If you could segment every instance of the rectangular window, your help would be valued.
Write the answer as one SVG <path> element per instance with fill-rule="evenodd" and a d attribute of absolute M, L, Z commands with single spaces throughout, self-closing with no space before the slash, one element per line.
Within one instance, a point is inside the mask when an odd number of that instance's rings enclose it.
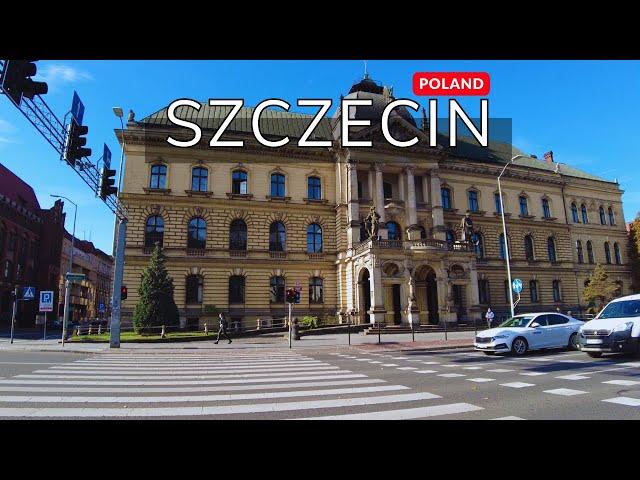
<path fill-rule="evenodd" d="M 468 207 L 471 212 L 477 212 L 479 211 L 478 198 L 478 193 L 475 191 L 469 191 L 468 194 Z"/>
<path fill-rule="evenodd" d="M 550 218 L 551 216 L 549 204 L 549 202 L 547 199 L 543 199 L 542 201 L 543 213 L 544 218 Z"/>
<path fill-rule="evenodd" d="M 484 279 L 478 280 L 479 298 L 480 304 L 489 304 L 490 302 L 489 289 L 489 284 L 488 280 Z"/>
<path fill-rule="evenodd" d="M 441 193 L 442 207 L 445 209 L 450 209 L 452 208 L 451 199 L 451 193 L 449 189 L 447 188 L 441 188 Z"/>
<path fill-rule="evenodd" d="M 501 204 L 500 197 L 499 193 L 494 193 L 495 211 L 497 213 L 501 213 Z"/>
<path fill-rule="evenodd" d="M 392 184 L 388 182 L 384 182 L 383 185 L 383 190 L 384 198 L 387 199 L 392 199 L 393 197 L 393 193 Z"/>
<path fill-rule="evenodd" d="M 321 199 L 321 182 L 320 178 L 316 177 L 308 177 L 308 199 L 319 200 Z"/>
<path fill-rule="evenodd" d="M 195 275 L 191 275 L 187 277 L 186 288 L 186 303 L 202 303 L 203 289 L 203 281 L 202 277 Z"/>
<path fill-rule="evenodd" d="M 529 215 L 528 211 L 527 198 L 523 196 L 520 196 L 519 199 L 520 211 L 520 215 L 524 217 Z"/>

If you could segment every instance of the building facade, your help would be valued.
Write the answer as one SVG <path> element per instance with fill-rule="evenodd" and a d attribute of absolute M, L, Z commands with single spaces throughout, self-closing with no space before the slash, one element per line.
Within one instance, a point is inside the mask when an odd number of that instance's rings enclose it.
<path fill-rule="evenodd" d="M 73 321 L 79 321 L 109 318 L 110 312 L 111 284 L 113 276 L 113 257 L 98 249 L 89 241 L 81 240 L 76 238 L 73 243 L 73 263 L 71 272 L 85 274 L 85 279 L 79 282 L 73 282 L 70 293 L 70 314 L 69 318 Z M 62 320 L 64 310 L 65 282 L 64 273 L 69 271 L 72 243 L 72 236 L 66 230 L 60 260 L 60 273 L 57 286 L 59 302 L 58 307 L 58 316 Z"/>
<path fill-rule="evenodd" d="M 34 286 L 37 292 L 44 290 L 56 291 L 65 217 L 62 201 L 57 200 L 51 209 L 42 209 L 32 188 L 0 163 L 0 326 L 10 326 L 13 304 L 12 293 L 16 287 Z M 38 311 L 38 298 L 31 301 L 19 301 L 16 315 L 16 325 L 23 327 L 35 326 L 35 316 Z"/>
<path fill-rule="evenodd" d="M 206 137 L 193 148 L 176 148 L 166 143 L 167 136 L 190 138 L 191 132 L 169 123 L 165 108 L 116 132 L 128 155 L 121 198 L 129 213 L 124 279 L 130 293 L 123 305 L 123 320 L 131 319 L 142 271 L 156 242 L 164 247 L 183 326 L 212 320 L 214 309 L 223 310 L 246 327 L 254 328 L 258 320 L 285 316 L 284 291 L 299 284 L 303 294 L 295 315 L 310 314 L 334 320 L 392 324 L 458 322 L 479 318 L 489 305 L 500 317 L 509 311 L 504 256 L 508 245 L 513 278 L 521 278 L 525 286 L 517 309 L 527 311 L 559 308 L 576 312 L 585 307 L 580 295 L 595 263 L 601 263 L 627 294 L 630 288 L 630 269 L 626 257 L 627 239 L 619 185 L 555 161 L 551 153 L 541 160 L 524 154 L 502 177 L 503 198 L 508 234 L 506 244 L 503 238 L 496 178 L 512 155 L 523 153 L 501 143 L 486 148 L 461 140 L 457 148 L 429 148 L 427 120 L 417 121 L 404 109 L 395 109 L 389 127 L 395 138 L 418 136 L 425 140 L 414 147 L 399 150 L 386 142 L 381 135 L 380 118 L 383 107 L 394 99 L 390 90 L 366 78 L 351 87 L 347 98 L 372 99 L 372 107 L 354 107 L 349 118 L 371 120 L 371 125 L 352 129 L 352 139 L 373 139 L 374 148 L 342 148 L 336 124 L 343 112 L 321 121 L 315 138 L 332 140 L 332 148 L 263 147 L 250 134 L 252 108 L 244 108 L 224 135 L 245 140 L 244 148 L 209 148 Z M 262 117 L 274 138 L 298 138 L 312 117 L 267 109 Z M 226 116 L 226 109 L 204 105 L 191 119 L 211 134 Z M 369 238 L 364 223 L 372 207 L 380 218 L 378 237 Z M 467 212 L 474 225 L 473 239 L 463 239 L 461 222 Z M 194 112 L 176 111 L 186 119 Z"/>

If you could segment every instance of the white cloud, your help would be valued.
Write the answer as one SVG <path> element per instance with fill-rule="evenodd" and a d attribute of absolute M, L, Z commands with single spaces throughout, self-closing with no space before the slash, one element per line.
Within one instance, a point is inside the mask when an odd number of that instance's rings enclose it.
<path fill-rule="evenodd" d="M 15 127 L 10 123 L 7 121 L 0 118 L 0 132 L 6 133 L 15 131 Z"/>
<path fill-rule="evenodd" d="M 70 66 L 61 64 L 48 64 L 39 72 L 36 79 L 48 83 L 50 87 L 65 83 L 71 83 L 81 81 L 94 80 L 91 74 L 85 71 L 80 70 Z"/>
<path fill-rule="evenodd" d="M 0 136 L 0 144 L 7 143 L 15 143 L 12 139 L 5 137 Z"/>

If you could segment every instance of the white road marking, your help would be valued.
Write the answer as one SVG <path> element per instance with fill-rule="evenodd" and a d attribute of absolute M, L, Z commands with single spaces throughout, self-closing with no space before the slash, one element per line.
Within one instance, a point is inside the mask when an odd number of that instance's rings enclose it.
<path fill-rule="evenodd" d="M 640 406 L 640 399 L 636 398 L 628 397 L 616 397 L 614 398 L 613 398 L 602 400 L 604 402 L 614 403 L 623 405 L 636 407 Z"/>
<path fill-rule="evenodd" d="M 380 361 L 371 361 L 368 363 L 373 364 L 382 364 L 382 362 Z"/>
<path fill-rule="evenodd" d="M 521 372 L 518 374 L 526 376 L 538 376 L 545 375 L 548 373 L 546 372 Z"/>
<path fill-rule="evenodd" d="M 417 370 L 417 367 L 398 367 L 400 368 L 396 368 L 399 370 Z"/>
<path fill-rule="evenodd" d="M 82 378 L 87 377 L 92 378 L 96 376 L 104 377 L 111 376 L 127 376 L 131 377 L 140 376 L 170 376 L 181 375 L 185 377 L 189 376 L 184 373 L 192 373 L 197 376 L 229 374 L 250 373 L 264 369 L 245 368 L 240 369 L 216 369 L 197 371 L 161 371 L 131 372 L 128 370 L 95 370 L 71 371 L 55 369 L 47 370 L 38 370 L 29 376 L 33 377 L 39 375 L 52 376 L 56 375 L 60 376 L 65 374 L 67 378 Z M 288 372 L 311 371 L 318 371 L 341 370 L 336 366 L 310 366 L 308 367 L 280 367 L 269 369 L 269 372 Z M 27 376 L 25 375 L 18 375 L 21 377 Z"/>
<path fill-rule="evenodd" d="M 0 362 L 1 365 L 63 365 L 66 363 L 62 362 Z"/>
<path fill-rule="evenodd" d="M 455 364 L 444 364 L 440 366 L 444 367 L 458 367 L 461 365 Z"/>
<path fill-rule="evenodd" d="M 398 366 L 398 364 L 388 363 L 390 364 L 382 364 L 383 367 L 391 367 Z"/>
<path fill-rule="evenodd" d="M 369 405 L 407 402 L 432 399 L 442 397 L 426 392 L 368 397 L 347 398 L 301 402 L 293 402 L 227 405 L 223 406 L 152 408 L 14 408 L 0 408 L 0 417 L 12 418 L 21 417 L 54 418 L 60 417 L 69 418 L 123 417 L 163 417 L 243 414 L 321 409 L 326 408 L 340 408 Z"/>
<path fill-rule="evenodd" d="M 428 374 L 433 373 L 437 373 L 437 371 L 433 370 L 416 370 L 414 373 Z"/>
<path fill-rule="evenodd" d="M 488 369 L 487 372 L 504 373 L 516 371 L 512 369 L 503 369 L 497 368 L 499 369 Z"/>
<path fill-rule="evenodd" d="M 567 375 L 555 377 L 556 379 L 571 380 L 579 380 L 588 379 L 591 377 L 577 374 L 569 374 L 571 375 Z"/>
<path fill-rule="evenodd" d="M 475 366 L 470 366 L 468 367 L 463 367 L 464 370 L 481 370 L 482 368 L 483 367 Z"/>
<path fill-rule="evenodd" d="M 411 389 L 409 387 L 398 385 L 381 385 L 383 386 L 343 388 L 332 389 L 250 393 L 236 394 L 160 396 L 93 396 L 0 396 L 0 403 L 19 403 L 23 404 L 34 403 L 126 403 L 176 403 L 199 402 L 212 402 L 246 400 L 253 400 L 296 397 L 305 397 L 335 395 L 346 395 L 395 391 Z"/>
<path fill-rule="evenodd" d="M 121 365 L 99 365 L 83 366 L 73 365 L 52 367 L 45 371 L 77 371 L 81 372 L 88 371 L 120 371 L 125 370 L 129 372 L 146 371 L 171 371 L 175 372 L 186 371 L 233 369 L 245 369 L 249 368 L 258 369 L 265 369 L 291 367 L 314 366 L 329 366 L 328 363 L 317 361 L 307 361 L 303 362 L 294 362 L 266 364 L 245 363 L 239 364 L 222 365 L 218 364 L 204 365 L 200 364 L 188 365 L 152 366 L 140 366 L 136 364 L 131 366 Z M 38 372 L 44 371 L 40 369 Z"/>
<path fill-rule="evenodd" d="M 308 417 L 303 420 L 404 420 L 422 418 L 471 412 L 474 411 L 483 410 L 483 408 L 467 403 L 458 403 L 454 404 L 449 404 L 425 407 L 398 410 L 382 411 L 354 414 L 314 417 Z"/>
<path fill-rule="evenodd" d="M 507 417 L 502 417 L 491 419 L 494 420 L 526 420 L 522 418 L 515 416 L 505 416 Z"/>
<path fill-rule="evenodd" d="M 608 384 L 626 386 L 631 386 L 640 384 L 640 381 L 626 380 L 612 380 L 608 381 L 605 381 L 601 383 Z"/>
<path fill-rule="evenodd" d="M 466 375 L 464 374 L 451 373 L 447 374 L 440 374 L 436 376 L 447 378 L 465 377 Z"/>
<path fill-rule="evenodd" d="M 481 383 L 495 381 L 495 379 L 478 377 L 479 378 L 465 379 L 468 381 L 479 383 Z"/>
<path fill-rule="evenodd" d="M 514 388 L 523 388 L 528 387 L 535 386 L 535 384 L 526 383 L 522 382 L 510 382 L 512 383 L 499 384 L 502 386 Z"/>
<path fill-rule="evenodd" d="M 425 365 L 439 365 L 440 363 L 441 362 L 433 361 L 423 361 L 422 363 Z"/>
<path fill-rule="evenodd" d="M 352 379 L 347 380 L 287 383 L 226 385 L 225 386 L 173 387 L 166 386 L 160 387 L 85 387 L 79 386 L 65 387 L 45 386 L 47 387 L 31 386 L 0 386 L 0 392 L 41 393 L 155 393 L 186 392 L 203 393 L 225 391 L 244 391 L 257 390 L 288 389 L 308 387 L 315 387 L 387 383 L 385 380 L 377 379 Z"/>
<path fill-rule="evenodd" d="M 576 395 L 585 394 L 589 392 L 564 388 L 558 388 L 560 389 L 545 390 L 544 393 L 548 393 L 557 395 L 568 396 L 572 396 Z"/>

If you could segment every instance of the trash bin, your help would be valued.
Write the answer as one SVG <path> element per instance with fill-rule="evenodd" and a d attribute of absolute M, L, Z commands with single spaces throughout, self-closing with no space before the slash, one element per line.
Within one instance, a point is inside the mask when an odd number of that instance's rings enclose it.
<path fill-rule="evenodd" d="M 299 340 L 301 339 L 299 329 L 299 325 L 298 320 L 296 317 L 293 321 L 292 326 L 292 336 L 294 340 Z"/>

